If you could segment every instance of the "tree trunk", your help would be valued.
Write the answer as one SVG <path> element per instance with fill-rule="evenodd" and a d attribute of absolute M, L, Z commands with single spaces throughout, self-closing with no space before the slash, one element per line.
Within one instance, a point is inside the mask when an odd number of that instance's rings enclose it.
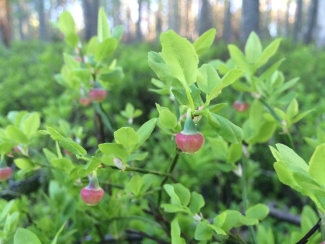
<path fill-rule="evenodd" d="M 213 27 L 213 26 L 212 7 L 209 2 L 209 0 L 201 0 L 201 5 L 199 17 L 199 26 L 198 31 L 199 29 L 199 35 L 203 34 L 204 32 Z"/>
<path fill-rule="evenodd" d="M 286 16 L 286 20 L 285 24 L 286 22 L 285 31 L 285 36 L 288 37 L 290 36 L 290 31 L 291 33 L 290 28 L 289 15 L 291 0 L 287 0 Z"/>
<path fill-rule="evenodd" d="M 142 39 L 141 23 L 142 19 L 142 12 L 143 4 L 143 0 L 138 0 L 138 20 L 136 24 L 136 35 L 137 41 L 141 41 Z"/>
<path fill-rule="evenodd" d="M 253 31 L 259 34 L 259 0 L 243 0 L 242 7 L 242 22 L 241 35 L 241 39 L 242 43 L 245 43 L 250 33 Z"/>
<path fill-rule="evenodd" d="M 306 30 L 304 38 L 304 42 L 305 44 L 309 44 L 312 40 L 313 31 L 315 26 L 317 14 L 318 0 L 311 0 L 308 17 Z"/>
<path fill-rule="evenodd" d="M 99 4 L 99 0 L 84 0 L 82 1 L 83 5 L 83 9 L 85 26 L 85 39 L 88 41 L 91 37 L 96 35 L 97 33 L 97 24 L 98 14 Z"/>
<path fill-rule="evenodd" d="M 320 47 L 324 47 L 325 45 L 325 20 L 324 16 L 325 10 L 325 1 L 323 0 L 322 0 L 318 2 L 317 15 L 317 22 L 316 29 L 317 27 L 316 36 L 316 46 Z"/>
<path fill-rule="evenodd" d="M 293 42 L 296 43 L 301 39 L 300 36 L 302 24 L 302 13 L 303 1 L 301 0 L 297 0 L 296 3 L 297 4 L 295 16 L 295 22 L 293 36 Z"/>
<path fill-rule="evenodd" d="M 179 2 L 175 0 L 168 0 L 168 28 L 173 30 L 178 33 L 179 31 L 179 5 L 178 7 Z"/>
<path fill-rule="evenodd" d="M 18 13 L 18 21 L 19 35 L 21 40 L 24 40 L 25 39 L 25 35 L 23 29 L 24 15 L 24 11 L 22 7 L 20 2 L 19 1 L 17 5 Z"/>
<path fill-rule="evenodd" d="M 156 16 L 156 29 L 155 27 L 156 33 L 156 40 L 159 40 L 160 35 L 162 32 L 162 12 L 163 8 L 161 0 L 159 0 L 158 3 L 158 8 Z"/>
<path fill-rule="evenodd" d="M 43 41 L 47 40 L 46 39 L 46 28 L 44 12 L 44 0 L 39 0 L 38 5 L 39 24 L 39 39 Z"/>
<path fill-rule="evenodd" d="M 121 11 L 120 8 L 121 5 L 120 0 L 115 0 L 111 1 L 113 2 L 113 16 L 114 26 L 121 25 L 120 12 Z"/>
<path fill-rule="evenodd" d="M 11 38 L 11 33 L 10 14 L 10 10 L 9 1 L 7 0 L 0 0 L 0 29 L 2 33 L 2 40 L 6 47 L 9 47 Z"/>
<path fill-rule="evenodd" d="M 231 41 L 232 29 L 232 25 L 231 21 L 232 17 L 231 10 L 231 0 L 224 0 L 224 14 L 223 31 L 223 38 L 226 43 L 228 43 Z"/>

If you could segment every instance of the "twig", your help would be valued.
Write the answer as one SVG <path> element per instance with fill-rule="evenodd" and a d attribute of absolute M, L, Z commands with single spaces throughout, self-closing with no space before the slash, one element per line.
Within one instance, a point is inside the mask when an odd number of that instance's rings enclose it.
<path fill-rule="evenodd" d="M 318 221 L 312 228 L 301 240 L 296 243 L 297 244 L 304 244 L 308 242 L 308 238 L 312 236 L 320 227 L 320 225 L 321 219 L 318 220 Z"/>
<path fill-rule="evenodd" d="M 160 176 L 164 176 L 168 178 L 171 177 L 171 174 L 158 171 L 145 169 L 133 167 L 127 167 L 122 171 L 130 171 L 135 172 L 148 174 L 152 174 Z M 117 167 L 112 165 L 102 165 L 103 168 L 108 168 L 120 170 L 121 169 Z"/>

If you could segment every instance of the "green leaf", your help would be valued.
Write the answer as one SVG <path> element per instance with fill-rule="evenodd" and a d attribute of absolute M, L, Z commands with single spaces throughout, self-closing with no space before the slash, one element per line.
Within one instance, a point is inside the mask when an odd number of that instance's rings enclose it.
<path fill-rule="evenodd" d="M 117 83 L 121 81 L 124 77 L 124 73 L 122 67 L 116 67 L 115 69 L 107 73 L 101 74 L 99 79 L 105 82 L 113 83 Z"/>
<path fill-rule="evenodd" d="M 97 36 L 93 36 L 89 41 L 87 46 L 86 53 L 88 55 L 94 55 L 96 51 L 97 46 L 99 45 L 98 38 Z"/>
<path fill-rule="evenodd" d="M 286 185 L 287 185 L 296 190 L 300 192 L 301 191 L 301 187 L 298 185 L 293 176 L 291 171 L 288 170 L 288 169 L 283 162 L 275 162 L 274 165 L 273 165 L 276 172 L 280 181 L 281 182 Z"/>
<path fill-rule="evenodd" d="M 262 51 L 262 46 L 260 40 L 258 36 L 255 32 L 251 32 L 247 40 L 245 47 L 245 52 L 247 60 L 249 63 L 253 64 L 258 60 L 261 55 Z"/>
<path fill-rule="evenodd" d="M 162 53 L 152 52 L 152 51 L 148 53 L 148 62 L 150 67 L 156 74 L 159 79 L 165 81 L 169 87 L 170 86 L 182 88 L 183 86 L 178 79 L 174 77 L 167 65 L 161 54 Z"/>
<path fill-rule="evenodd" d="M 118 158 L 122 159 L 126 159 L 127 158 L 129 154 L 124 146 L 120 144 L 114 143 L 103 143 L 105 144 L 100 144 L 98 145 L 99 149 L 103 154 L 108 155 L 113 155 Z"/>
<path fill-rule="evenodd" d="M 176 219 L 175 217 L 171 223 L 171 240 L 173 244 L 186 244 L 186 241 L 182 238 L 179 236 L 181 235 L 181 231 L 179 225 L 177 217 Z"/>
<path fill-rule="evenodd" d="M 49 162 L 54 158 L 57 158 L 57 155 L 52 152 L 48 149 L 47 148 L 43 148 L 43 153 L 44 153 L 46 157 Z"/>
<path fill-rule="evenodd" d="M 288 107 L 287 108 L 286 113 L 288 118 L 290 119 L 297 115 L 299 111 L 298 103 L 296 99 L 293 99 L 290 103 Z"/>
<path fill-rule="evenodd" d="M 257 241 L 258 243 L 269 244 L 274 244 L 275 242 L 274 240 L 274 236 L 271 228 L 270 227 L 266 228 L 262 225 L 260 223 L 257 227 Z"/>
<path fill-rule="evenodd" d="M 189 102 L 186 94 L 186 90 L 181 88 L 174 88 L 173 86 L 172 91 L 172 92 L 176 100 L 182 105 L 189 105 Z M 204 104 L 200 95 L 200 91 L 194 84 L 190 86 L 191 92 L 190 90 L 190 94 L 193 100 L 195 106 L 196 105 L 198 107 Z"/>
<path fill-rule="evenodd" d="M 160 38 L 162 47 L 162 55 L 169 69 L 173 75 L 175 77 L 182 83 L 184 87 L 189 86 L 195 82 L 197 77 L 198 69 L 197 64 L 198 66 L 198 57 L 196 53 L 193 45 L 186 39 L 181 37 L 171 30 L 161 34 Z"/>
<path fill-rule="evenodd" d="M 9 138 L 13 140 L 17 143 L 28 144 L 28 139 L 24 133 L 15 126 L 13 125 L 9 125 L 8 127 L 7 125 L 6 131 Z"/>
<path fill-rule="evenodd" d="M 232 164 L 233 164 L 240 160 L 242 156 L 242 143 L 239 143 L 235 144 L 231 144 L 229 148 L 228 155 L 227 153 L 227 158 L 226 162 Z"/>
<path fill-rule="evenodd" d="M 111 37 L 110 30 L 110 26 L 104 10 L 102 7 L 99 10 L 98 17 L 97 34 L 99 43 L 100 43 Z"/>
<path fill-rule="evenodd" d="M 31 169 L 35 167 L 35 163 L 31 160 L 28 158 L 18 158 L 14 159 L 14 161 L 17 167 L 21 169 Z"/>
<path fill-rule="evenodd" d="M 197 225 L 194 235 L 194 238 L 197 240 L 210 240 L 212 238 L 212 234 L 213 234 L 212 230 L 209 225 L 210 225 L 208 220 L 205 220 L 201 222 Z"/>
<path fill-rule="evenodd" d="M 218 216 L 222 215 L 226 215 L 223 225 L 222 224 L 222 229 L 227 232 L 228 231 L 234 227 L 237 224 L 241 217 L 242 216 L 240 212 L 233 210 L 227 210 L 222 213 L 223 214 L 218 215 Z M 220 218 L 222 218 L 221 216 Z"/>
<path fill-rule="evenodd" d="M 130 150 L 132 146 L 136 145 L 140 140 L 140 136 L 135 132 L 133 128 L 129 127 L 123 127 L 118 130 L 114 132 L 114 137 L 117 143 L 124 145 L 128 150 Z"/>
<path fill-rule="evenodd" d="M 178 196 L 183 206 L 187 206 L 188 205 L 190 201 L 191 195 L 190 190 L 189 192 L 188 188 L 184 187 L 182 184 L 178 183 L 179 184 L 173 184 L 174 190 L 175 192 Z"/>
<path fill-rule="evenodd" d="M 92 157 L 84 167 L 79 169 L 78 172 L 78 174 L 80 177 L 84 177 L 88 175 L 94 171 L 94 170 L 98 169 L 98 167 L 101 163 L 102 162 L 98 159 L 94 157 Z"/>
<path fill-rule="evenodd" d="M 128 185 L 128 187 L 131 191 L 133 195 L 138 196 L 140 192 L 143 185 L 143 181 L 140 175 L 138 174 L 134 174 L 130 181 Z"/>
<path fill-rule="evenodd" d="M 25 116 L 21 123 L 21 128 L 25 135 L 29 138 L 30 138 L 36 134 L 40 126 L 40 114 L 36 112 L 32 112 L 34 113 L 30 113 L 26 118 Z"/>
<path fill-rule="evenodd" d="M 59 28 L 61 32 L 65 35 L 67 35 L 71 33 L 75 33 L 75 24 L 74 20 L 72 16 L 68 11 L 65 11 L 60 15 L 59 20 Z"/>
<path fill-rule="evenodd" d="M 144 152 L 146 153 L 130 154 L 132 155 L 128 156 L 127 161 L 141 161 L 143 160 L 147 157 L 148 153 L 148 152 Z"/>
<path fill-rule="evenodd" d="M 95 60 L 99 63 L 113 54 L 117 47 L 118 43 L 115 38 L 109 38 L 107 39 L 101 43 L 100 43 L 96 49 L 95 56 Z"/>
<path fill-rule="evenodd" d="M 258 68 L 265 64 L 276 52 L 280 44 L 281 40 L 281 38 L 278 38 L 276 39 L 264 49 L 261 55 L 257 61 L 256 62 L 255 67 Z"/>
<path fill-rule="evenodd" d="M 214 128 L 219 135 L 229 142 L 234 143 L 238 143 L 242 141 L 243 136 L 243 132 L 241 128 L 235 125 L 228 120 L 221 116 L 216 114 L 211 114 L 212 116 L 220 125 L 217 129 L 217 127 L 214 127 Z"/>
<path fill-rule="evenodd" d="M 173 205 L 177 205 L 181 206 L 181 201 L 177 194 L 176 194 L 173 186 L 169 184 L 165 184 L 163 187 L 167 193 L 171 198 L 171 202 Z"/>
<path fill-rule="evenodd" d="M 67 222 L 65 222 L 58 231 L 55 236 L 51 243 L 52 244 L 57 244 L 57 240 L 59 236 L 63 230 L 65 225 L 66 225 Z"/>
<path fill-rule="evenodd" d="M 213 225 L 209 224 L 211 225 L 207 225 L 214 230 L 218 235 L 227 235 L 225 231 L 219 227 L 214 225 Z"/>
<path fill-rule="evenodd" d="M 293 151 L 293 150 L 286 146 L 278 143 L 276 146 L 281 156 L 282 161 L 287 165 L 289 169 L 293 169 L 293 170 L 298 167 L 299 168 L 303 169 L 304 171 L 308 171 L 308 166 L 304 160 Z"/>
<path fill-rule="evenodd" d="M 168 204 L 161 204 L 161 206 L 164 210 L 166 212 L 170 213 L 174 213 L 179 212 L 188 213 L 188 209 L 185 207 L 180 205 Z"/>
<path fill-rule="evenodd" d="M 228 86 L 234 82 L 239 78 L 242 76 L 243 72 L 242 70 L 236 69 L 231 69 L 225 74 L 221 80 L 221 83 L 217 86 L 209 93 L 208 100 L 212 100 L 214 98 L 219 95 L 220 91 L 227 86 Z"/>
<path fill-rule="evenodd" d="M 77 34 L 75 33 L 70 33 L 65 36 L 65 41 L 69 46 L 73 47 L 77 47 L 77 46 L 79 42 L 79 38 Z"/>
<path fill-rule="evenodd" d="M 310 109 L 312 110 L 308 110 L 304 112 L 298 114 L 291 122 L 293 123 L 297 123 L 299 121 L 307 115 L 315 110 L 316 109 Z"/>
<path fill-rule="evenodd" d="M 206 50 L 210 48 L 211 44 L 212 45 L 216 35 L 216 29 L 209 29 L 209 30 L 205 32 L 198 38 L 197 39 L 193 44 L 193 45 L 198 56 L 202 55 Z"/>
<path fill-rule="evenodd" d="M 63 53 L 64 61 L 65 65 L 71 70 L 77 68 L 81 67 L 80 66 L 80 63 L 72 56 L 66 53 Z"/>
<path fill-rule="evenodd" d="M 325 185 L 325 179 L 324 175 L 325 169 L 325 144 L 320 144 L 322 145 L 317 146 L 309 162 L 309 166 L 308 171 L 309 175 L 317 182 L 320 184 Z"/>
<path fill-rule="evenodd" d="M 123 25 L 118 25 L 117 27 L 116 25 L 113 29 L 112 33 L 112 37 L 116 39 L 119 43 L 123 35 L 124 27 Z"/>
<path fill-rule="evenodd" d="M 136 146 L 136 149 L 143 145 L 145 141 L 149 138 L 155 127 L 157 122 L 157 118 L 153 118 L 146 122 L 138 129 L 136 133 L 138 134 L 140 139 Z"/>
<path fill-rule="evenodd" d="M 228 49 L 232 60 L 234 61 L 237 66 L 238 67 L 243 70 L 243 71 L 249 75 L 252 75 L 253 73 L 253 69 L 251 65 L 250 65 L 241 51 L 234 45 L 228 45 Z"/>
<path fill-rule="evenodd" d="M 37 236 L 32 232 L 27 229 L 18 228 L 14 236 L 14 244 L 41 244 L 41 243 Z"/>
<path fill-rule="evenodd" d="M 261 79 L 259 80 L 265 80 L 270 78 L 273 74 L 279 67 L 285 59 L 284 57 L 283 59 L 282 59 L 275 63 L 271 66 L 265 71 L 261 74 L 259 78 Z"/>
<path fill-rule="evenodd" d="M 247 226 L 256 225 L 258 224 L 258 220 L 254 218 L 250 218 L 245 216 L 241 216 L 238 224 L 236 225 L 238 226 L 245 225 Z"/>
<path fill-rule="evenodd" d="M 0 142 L 0 154 L 5 154 L 11 151 L 11 150 L 14 145 L 13 146 L 10 142 L 2 141 L 4 142 Z"/>
<path fill-rule="evenodd" d="M 163 109 L 159 114 L 159 123 L 164 127 L 168 129 L 169 129 L 173 130 L 177 125 L 177 119 L 175 115 L 168 109 Z"/>
<path fill-rule="evenodd" d="M 251 207 L 246 210 L 245 215 L 250 218 L 261 220 L 265 218 L 268 214 L 269 212 L 269 207 L 263 204 L 257 204 Z"/>
<path fill-rule="evenodd" d="M 191 200 L 189 206 L 188 206 L 191 211 L 193 214 L 193 215 L 200 212 L 200 210 L 205 204 L 205 203 L 204 199 L 202 195 L 196 192 L 192 192 L 191 195 Z"/>
<path fill-rule="evenodd" d="M 51 160 L 51 164 L 54 165 L 52 166 L 59 169 L 63 171 L 68 174 L 69 174 L 74 167 L 71 161 L 67 158 L 54 158 Z"/>
<path fill-rule="evenodd" d="M 210 94 L 213 89 L 220 84 L 221 80 L 218 74 L 212 65 L 207 64 L 203 64 L 199 69 L 199 71 L 197 79 L 197 84 L 198 86 L 204 93 L 209 94 Z"/>

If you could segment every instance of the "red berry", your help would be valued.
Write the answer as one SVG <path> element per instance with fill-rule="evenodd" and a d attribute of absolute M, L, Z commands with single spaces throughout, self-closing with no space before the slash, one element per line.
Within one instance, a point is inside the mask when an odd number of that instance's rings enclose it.
<path fill-rule="evenodd" d="M 80 98 L 79 99 L 79 103 L 84 106 L 88 106 L 91 102 L 92 101 L 88 98 L 86 97 L 82 97 Z"/>
<path fill-rule="evenodd" d="M 104 191 L 103 189 L 99 187 L 98 189 L 90 189 L 88 186 L 83 188 L 82 189 L 80 193 L 80 194 L 84 202 L 88 205 L 93 206 L 100 202 L 104 195 Z"/>
<path fill-rule="evenodd" d="M 183 152 L 191 154 L 195 153 L 199 150 L 200 150 L 203 145 L 205 140 L 204 139 L 203 135 L 201 133 L 193 134 L 184 134 L 181 132 L 176 135 L 176 143 L 177 145 Z"/>
<path fill-rule="evenodd" d="M 233 103 L 233 107 L 236 111 L 241 112 L 243 112 L 247 110 L 250 106 L 250 104 L 248 103 L 243 102 L 243 101 L 238 100 Z"/>
<path fill-rule="evenodd" d="M 0 168 L 0 181 L 5 181 L 10 177 L 12 173 L 12 169 L 9 167 L 3 167 L 5 168 Z"/>
<path fill-rule="evenodd" d="M 89 92 L 89 96 L 91 100 L 98 102 L 102 102 L 107 96 L 107 91 L 102 89 L 96 88 L 95 88 Z"/>

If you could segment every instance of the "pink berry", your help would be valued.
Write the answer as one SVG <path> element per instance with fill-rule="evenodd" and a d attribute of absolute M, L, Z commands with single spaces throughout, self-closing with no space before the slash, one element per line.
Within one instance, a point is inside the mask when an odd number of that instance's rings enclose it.
<path fill-rule="evenodd" d="M 86 204 L 92 206 L 97 205 L 98 202 L 100 202 L 104 195 L 104 191 L 103 189 L 99 187 L 98 189 L 90 189 L 88 186 L 83 188 L 82 189 L 80 193 L 81 197 Z"/>
<path fill-rule="evenodd" d="M 91 100 L 98 102 L 102 102 L 107 96 L 107 91 L 102 89 L 96 88 L 95 88 L 89 92 L 89 96 Z"/>
<path fill-rule="evenodd" d="M 238 100 L 233 103 L 233 107 L 236 111 L 241 112 L 243 112 L 247 110 L 250 106 L 250 104 L 248 103 L 243 102 L 243 101 Z"/>
<path fill-rule="evenodd" d="M 88 98 L 86 97 L 82 97 L 80 98 L 79 99 L 79 103 L 83 106 L 88 106 L 91 102 L 92 101 Z"/>
<path fill-rule="evenodd" d="M 3 167 L 5 168 L 0 168 L 0 181 L 5 181 L 10 177 L 12 173 L 12 169 L 9 167 Z"/>
<path fill-rule="evenodd" d="M 176 135 L 176 143 L 177 145 L 183 152 L 191 154 L 195 153 L 199 150 L 200 150 L 203 145 L 205 140 L 204 139 L 203 135 L 201 133 L 193 134 L 184 134 L 181 132 Z"/>

